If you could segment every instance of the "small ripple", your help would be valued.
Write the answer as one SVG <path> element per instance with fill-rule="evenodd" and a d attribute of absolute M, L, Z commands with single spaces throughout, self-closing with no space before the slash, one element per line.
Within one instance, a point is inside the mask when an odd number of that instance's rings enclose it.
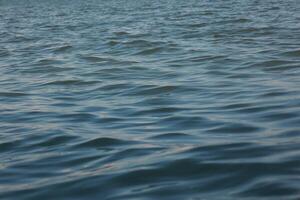
<path fill-rule="evenodd" d="M 291 57 L 299 58 L 300 56 L 300 49 L 295 49 L 297 50 L 288 51 L 281 53 L 280 56 L 284 56 Z"/>
<path fill-rule="evenodd" d="M 292 95 L 292 92 L 288 91 L 270 91 L 265 93 L 261 96 L 264 98 L 270 98 L 283 96 L 287 96 Z"/>
<path fill-rule="evenodd" d="M 103 62 L 113 62 L 117 60 L 115 60 L 110 58 L 97 56 L 86 55 L 82 55 L 84 56 L 81 56 L 81 58 L 89 62 L 96 62 L 94 63 Z"/>
<path fill-rule="evenodd" d="M 220 127 L 211 129 L 207 132 L 216 133 L 227 133 L 232 134 L 245 133 L 249 133 L 258 132 L 263 129 L 260 127 L 247 124 L 235 123 L 229 123 L 231 124 L 226 124 Z"/>
<path fill-rule="evenodd" d="M 257 183 L 253 184 L 253 186 L 243 191 L 238 193 L 239 196 L 244 197 L 250 196 L 257 197 L 272 197 L 277 198 L 285 196 L 284 198 L 288 198 L 286 197 L 291 196 L 297 197 L 299 193 L 297 187 L 293 187 L 289 186 L 288 187 L 286 183 L 278 183 L 278 181 L 273 183 L 260 181 L 261 182 L 258 181 Z"/>
<path fill-rule="evenodd" d="M 29 69 L 25 69 L 21 70 L 22 73 L 27 74 L 32 74 L 36 73 L 38 74 L 42 74 L 44 75 L 46 73 L 54 73 L 65 72 L 74 70 L 74 68 L 70 67 L 62 67 L 47 65 L 49 66 L 38 66 L 34 68 Z"/>
<path fill-rule="evenodd" d="M 63 161 L 62 165 L 67 167 L 71 167 L 73 168 L 77 166 L 77 167 L 81 167 L 83 165 L 88 165 L 88 163 L 95 162 L 95 161 L 100 159 L 106 156 L 100 155 L 75 155 L 73 156 L 69 156 L 63 160 Z"/>
<path fill-rule="evenodd" d="M 101 138 L 97 138 L 86 141 L 76 145 L 75 148 L 99 148 L 108 147 L 124 145 L 132 144 L 134 142 L 132 141 L 128 141 L 114 138 L 106 137 L 99 137 Z"/>
<path fill-rule="evenodd" d="M 137 96 L 144 95 L 154 95 L 165 94 L 169 94 L 174 91 L 180 89 L 180 86 L 168 85 L 166 86 L 157 86 L 153 88 L 142 90 L 135 90 L 131 92 L 133 92 L 132 95 L 139 95 Z"/>
<path fill-rule="evenodd" d="M 274 27 L 249 27 L 241 29 L 237 32 L 240 33 L 250 34 L 253 33 L 257 35 L 261 35 L 265 36 L 268 35 L 272 35 L 277 29 Z"/>
<path fill-rule="evenodd" d="M 68 52 L 74 47 L 71 45 L 62 45 L 64 46 L 55 47 L 55 49 L 53 49 L 53 52 L 56 53 L 63 53 Z"/>
<path fill-rule="evenodd" d="M 120 42 L 116 40 L 111 40 L 106 43 L 106 44 L 110 46 L 114 46 L 120 44 Z"/>
<path fill-rule="evenodd" d="M 133 55 L 149 55 L 157 53 L 162 51 L 164 48 L 160 47 L 153 47 L 155 48 L 146 49 L 139 52 Z"/>
<path fill-rule="evenodd" d="M 48 138 L 44 141 L 43 141 L 36 143 L 32 144 L 31 147 L 36 147 L 34 148 L 41 147 L 46 147 L 57 146 L 64 145 L 64 146 L 68 143 L 75 140 L 75 139 L 79 139 L 75 136 L 70 136 L 63 135 L 59 136 L 55 136 L 50 138 Z"/>
<path fill-rule="evenodd" d="M 9 51 L 5 49 L 0 49 L 0 57 L 6 57 L 10 55 L 11 55 L 10 51 Z"/>
<path fill-rule="evenodd" d="M 113 33 L 117 36 L 120 36 L 129 35 L 129 32 L 123 31 L 117 31 Z"/>
<path fill-rule="evenodd" d="M 188 28 L 200 28 L 208 26 L 208 23 L 201 22 L 203 23 L 194 23 L 183 25 L 184 26 Z"/>
<path fill-rule="evenodd" d="M 259 116 L 259 120 L 266 121 L 274 122 L 275 121 L 290 120 L 294 118 L 296 118 L 300 116 L 299 113 L 287 112 L 278 112 L 273 111 L 269 112 L 265 112 Z"/>
<path fill-rule="evenodd" d="M 141 39 L 133 39 L 135 40 L 131 40 L 123 43 L 122 44 L 129 47 L 156 47 L 160 45 L 162 45 L 165 43 L 157 41 L 153 41 Z"/>
<path fill-rule="evenodd" d="M 258 67 L 266 71 L 283 71 L 292 69 L 297 68 L 298 68 L 297 63 L 296 65 L 294 61 L 282 60 L 268 60 L 270 61 L 266 61 L 255 64 L 252 66 L 249 67 Z"/>
<path fill-rule="evenodd" d="M 72 86 L 70 85 L 78 86 L 82 85 L 85 86 L 94 85 L 99 83 L 99 81 L 87 81 L 72 79 L 68 80 L 59 80 L 53 81 L 46 83 L 42 84 L 42 86 L 54 85 L 57 86 Z"/>
<path fill-rule="evenodd" d="M 238 109 L 251 107 L 254 105 L 251 103 L 235 103 L 227 105 L 226 105 L 220 108 L 223 109 L 227 110 Z"/>
<path fill-rule="evenodd" d="M 4 142 L 0 143 L 0 152 L 5 152 L 10 151 L 18 147 L 21 143 L 19 140 L 15 140 L 15 141 Z"/>
<path fill-rule="evenodd" d="M 186 109 L 174 107 L 163 107 L 159 108 L 155 108 L 147 110 L 143 110 L 139 111 L 133 113 L 132 115 L 136 116 L 152 114 L 155 115 L 165 114 L 168 115 L 172 113 L 179 113 L 181 111 L 186 110 Z"/>
<path fill-rule="evenodd" d="M 136 61 L 128 60 L 115 59 L 110 57 L 105 57 L 89 55 L 81 55 L 80 58 L 88 62 L 93 63 L 98 63 L 112 65 L 112 64 L 117 65 L 115 64 L 123 65 L 127 65 L 134 64 L 138 63 Z"/>
<path fill-rule="evenodd" d="M 150 137 L 150 139 L 165 140 L 177 140 L 192 139 L 196 139 L 196 137 L 189 134 L 181 133 L 167 133 L 165 134 L 161 134 Z"/>
<path fill-rule="evenodd" d="M 10 91 L 12 92 L 0 92 L 0 97 L 13 98 L 23 97 L 26 96 L 30 95 L 29 93 L 21 92 L 16 92 Z"/>
<path fill-rule="evenodd" d="M 207 129 L 213 127 L 217 125 L 218 124 L 212 121 L 207 118 L 198 116 L 186 116 L 182 115 L 180 116 L 171 116 L 162 118 L 158 123 L 159 124 L 169 125 L 169 129 L 173 130 L 186 130 L 197 129 L 201 128 L 203 131 L 203 129 Z"/>
<path fill-rule="evenodd" d="M 61 119 L 73 122 L 85 122 L 83 121 L 87 122 L 96 121 L 98 118 L 98 116 L 90 113 L 83 113 L 75 112 L 73 113 L 67 114 L 63 114 L 57 115 L 57 119 Z"/>
<path fill-rule="evenodd" d="M 123 90 L 125 88 L 131 87 L 133 86 L 127 83 L 117 83 L 115 84 L 111 84 L 103 86 L 95 90 L 111 91 L 114 90 Z"/>

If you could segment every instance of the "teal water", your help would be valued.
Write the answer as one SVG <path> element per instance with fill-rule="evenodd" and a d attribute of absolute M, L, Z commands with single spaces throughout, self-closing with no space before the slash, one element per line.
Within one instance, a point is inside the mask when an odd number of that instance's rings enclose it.
<path fill-rule="evenodd" d="M 129 199 L 140 200 L 160 199 L 165 200 L 181 199 L 185 200 L 275 199 L 281 200 L 300 199 L 300 5 L 298 0 L 218 0 L 214 1 L 206 0 L 126 0 L 22 0 L 0 0 L 0 200 L 86 200 L 90 199 L 113 200 Z"/>

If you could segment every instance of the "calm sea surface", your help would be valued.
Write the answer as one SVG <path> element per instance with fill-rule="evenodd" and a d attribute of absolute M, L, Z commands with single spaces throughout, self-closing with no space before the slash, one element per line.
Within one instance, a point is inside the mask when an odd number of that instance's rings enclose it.
<path fill-rule="evenodd" d="M 288 199 L 300 199 L 300 1 L 294 0 L 80 0 L 0 0 L 0 200 L 150 200 L 154 199 L 175 200 Z"/>

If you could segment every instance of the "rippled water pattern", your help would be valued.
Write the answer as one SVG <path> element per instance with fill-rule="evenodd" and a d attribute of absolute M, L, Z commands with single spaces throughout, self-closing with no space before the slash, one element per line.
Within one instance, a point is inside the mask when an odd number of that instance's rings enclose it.
<path fill-rule="evenodd" d="M 206 0 L 56 0 L 0 0 L 0 200 L 74 200 L 95 199 L 108 200 L 131 199 L 137 200 L 164 199 L 200 200 L 211 199 L 300 199 L 300 2 L 296 0 L 218 0 L 214 1 Z"/>

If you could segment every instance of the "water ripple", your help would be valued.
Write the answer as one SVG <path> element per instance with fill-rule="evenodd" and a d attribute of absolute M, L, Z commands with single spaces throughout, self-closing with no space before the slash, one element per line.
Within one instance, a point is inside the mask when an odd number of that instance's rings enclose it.
<path fill-rule="evenodd" d="M 70 199 L 222 199 L 299 199 L 300 137 L 300 67 L 299 32 L 300 4 L 294 0 L 236 1 L 207 0 L 167 1 L 73 0 L 29 1 L 1 0 L 0 5 L 0 164 L 0 199 L 14 200 L 53 199 L 61 200 Z"/>

